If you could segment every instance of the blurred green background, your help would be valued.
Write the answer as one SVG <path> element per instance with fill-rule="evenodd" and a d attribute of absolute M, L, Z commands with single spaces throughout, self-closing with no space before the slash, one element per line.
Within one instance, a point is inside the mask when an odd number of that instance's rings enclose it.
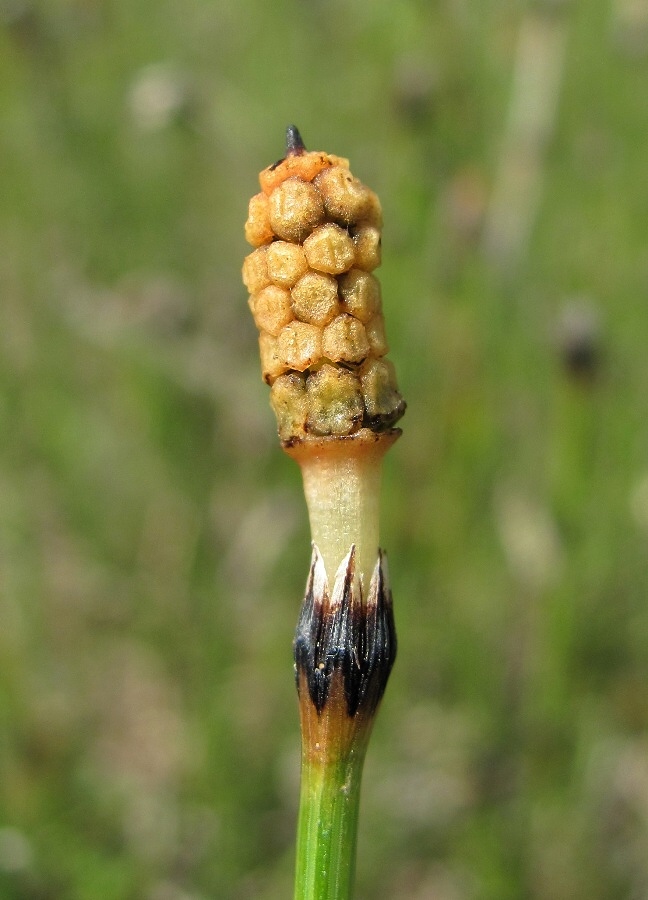
<path fill-rule="evenodd" d="M 370 748 L 365 777 L 358 866 L 358 900 L 608 900 L 648 898 L 648 1 L 578 0 L 527 4 L 510 0 L 240 0 L 0 0 L 0 897 L 7 900 L 283 900 L 290 897 L 300 749 L 290 646 L 309 562 L 308 529 L 298 469 L 279 449 L 240 273 L 248 197 L 257 190 L 257 171 L 282 156 L 284 127 L 295 121 L 309 147 L 349 157 L 355 174 L 379 193 L 385 212 L 382 283 L 391 353 L 409 409 L 385 470 L 382 540 L 389 553 L 401 649 Z"/>

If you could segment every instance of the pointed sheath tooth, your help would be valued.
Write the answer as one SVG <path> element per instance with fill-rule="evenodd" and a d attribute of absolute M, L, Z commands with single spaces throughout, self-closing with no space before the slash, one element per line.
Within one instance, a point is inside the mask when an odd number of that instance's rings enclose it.
<path fill-rule="evenodd" d="M 314 596 L 321 599 L 322 605 L 327 605 L 329 594 L 329 588 L 325 565 L 323 558 L 316 544 L 313 541 L 312 546 L 311 575 L 312 581 L 312 588 Z"/>
<path fill-rule="evenodd" d="M 376 685 L 377 693 L 375 701 L 376 706 L 381 698 L 396 657 L 397 645 L 393 608 L 386 554 L 380 548 L 378 558 L 370 584 L 367 600 L 367 645 L 373 648 L 371 676 L 375 672 L 378 677 Z"/>
<path fill-rule="evenodd" d="M 334 672 L 340 669 L 344 670 L 345 660 L 349 657 L 350 645 L 351 614 L 355 601 L 356 572 L 355 565 L 355 545 L 353 545 L 338 567 L 328 607 L 324 614 L 322 624 L 319 668 L 325 674 L 327 698 Z"/>
<path fill-rule="evenodd" d="M 320 651 L 322 644 L 322 632 L 324 609 L 329 606 L 328 583 L 324 562 L 317 547 L 313 542 L 311 564 L 306 590 L 297 626 L 294 643 L 295 674 L 298 693 L 300 689 L 300 674 L 305 675 L 311 698 L 318 711 L 323 707 L 328 691 L 325 674 L 320 665 Z"/>
<path fill-rule="evenodd" d="M 380 549 L 370 584 L 366 604 L 353 618 L 353 653 L 346 659 L 345 678 L 345 690 L 348 714 L 352 716 L 360 712 L 372 717 L 383 695 L 396 655 L 396 635 L 392 607 L 392 600 L 386 575 L 385 554 Z"/>
<path fill-rule="evenodd" d="M 389 576 L 386 552 L 379 548 L 378 557 L 371 577 L 367 599 L 367 608 L 373 607 L 377 608 L 383 599 L 388 596 L 391 603 L 391 593 L 389 581 Z"/>
<path fill-rule="evenodd" d="M 348 553 L 343 559 L 338 568 L 335 577 L 330 606 L 331 611 L 339 607 L 343 607 L 352 605 L 353 593 L 354 584 L 356 580 L 355 563 L 355 544 L 353 544 Z"/>

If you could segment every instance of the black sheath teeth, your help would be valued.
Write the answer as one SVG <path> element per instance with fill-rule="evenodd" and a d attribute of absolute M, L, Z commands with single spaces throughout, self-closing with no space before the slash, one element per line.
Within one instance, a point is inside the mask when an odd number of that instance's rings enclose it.
<path fill-rule="evenodd" d="M 295 636 L 294 648 L 297 682 L 299 687 L 300 675 L 304 675 L 312 703 L 321 715 L 327 702 L 334 673 L 339 670 L 342 676 L 348 716 L 352 717 L 359 713 L 373 714 L 383 694 L 396 656 L 397 645 L 391 594 L 385 575 L 384 557 L 381 550 L 372 578 L 366 602 L 355 576 L 355 547 L 351 548 L 344 571 L 338 573 L 332 595 L 330 595 L 322 558 L 315 546 L 307 586 Z"/>

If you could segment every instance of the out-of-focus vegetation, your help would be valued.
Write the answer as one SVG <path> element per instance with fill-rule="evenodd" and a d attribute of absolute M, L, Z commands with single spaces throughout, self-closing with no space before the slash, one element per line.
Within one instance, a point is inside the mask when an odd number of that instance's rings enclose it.
<path fill-rule="evenodd" d="M 361 822 L 358 897 L 400 900 L 612 900 L 648 897 L 648 3 L 644 0 L 515 3 L 496 0 L 352 0 L 215 0 L 0 0 L 0 896 L 9 900 L 285 900 L 291 893 L 299 750 L 290 643 L 309 561 L 308 530 L 297 468 L 278 448 L 240 273 L 243 222 L 258 170 L 282 155 L 283 128 L 294 120 L 309 146 L 350 157 L 355 174 L 379 192 L 386 212 L 382 287 L 392 354 L 409 408 L 385 476 L 383 542 L 389 551 L 401 650 L 369 752 Z"/>

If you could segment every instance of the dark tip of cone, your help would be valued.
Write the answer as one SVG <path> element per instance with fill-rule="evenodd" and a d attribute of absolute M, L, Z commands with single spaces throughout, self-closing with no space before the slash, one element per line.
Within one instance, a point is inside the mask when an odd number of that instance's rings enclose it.
<path fill-rule="evenodd" d="M 299 131 L 295 125 L 289 125 L 286 130 L 286 152 L 287 156 L 291 156 L 300 155 L 307 151 Z"/>

